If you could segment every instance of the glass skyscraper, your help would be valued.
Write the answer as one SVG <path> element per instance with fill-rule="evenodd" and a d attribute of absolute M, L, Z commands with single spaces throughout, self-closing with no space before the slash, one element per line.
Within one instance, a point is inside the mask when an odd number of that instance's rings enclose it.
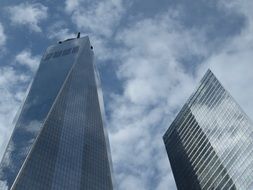
<path fill-rule="evenodd" d="M 111 159 L 108 137 L 104 125 L 104 108 L 99 76 L 95 67 L 93 59 L 93 50 L 88 37 L 79 38 L 70 39 L 49 47 L 45 52 L 26 98 L 16 122 L 14 130 L 0 165 L 0 181 L 9 187 L 6 189 L 21 190 L 113 190 Z"/>
<path fill-rule="evenodd" d="M 169 159 L 178 190 L 249 190 L 253 189 L 253 126 L 251 121 L 227 91 L 223 87 L 211 71 L 208 70 L 197 89 L 185 104 L 163 137 Z"/>

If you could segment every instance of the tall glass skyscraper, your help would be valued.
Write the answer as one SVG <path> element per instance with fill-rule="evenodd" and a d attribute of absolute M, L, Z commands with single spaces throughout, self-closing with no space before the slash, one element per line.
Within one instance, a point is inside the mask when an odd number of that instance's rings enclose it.
<path fill-rule="evenodd" d="M 250 120 L 240 107 L 220 83 L 210 70 L 208 70 L 196 91 L 191 96 L 177 116 L 163 137 L 178 190 L 237 190 L 249 190 L 253 189 L 253 126 Z"/>
<path fill-rule="evenodd" d="M 95 67 L 93 59 L 93 51 L 88 37 L 79 38 L 67 40 L 58 44 L 51 46 L 46 50 L 21 110 L 12 135 L 0 165 L 0 180 L 8 186 L 8 189 L 21 190 L 113 190 L 111 159 L 108 137 L 104 125 L 104 112 L 102 95 L 99 76 Z"/>

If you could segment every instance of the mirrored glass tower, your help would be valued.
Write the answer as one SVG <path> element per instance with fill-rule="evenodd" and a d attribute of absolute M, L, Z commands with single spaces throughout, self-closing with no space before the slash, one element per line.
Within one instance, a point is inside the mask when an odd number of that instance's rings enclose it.
<path fill-rule="evenodd" d="M 165 134 L 163 138 L 178 190 L 248 190 L 253 189 L 253 126 L 250 120 L 240 107 L 220 83 L 210 70 L 205 75 L 196 91 L 192 95 L 183 107 Z"/>
<path fill-rule="evenodd" d="M 6 185 L 7 189 L 20 190 L 113 190 L 111 159 L 108 137 L 104 125 L 104 112 L 102 95 L 99 76 L 95 67 L 93 59 L 93 51 L 88 37 L 79 38 L 70 39 L 49 47 L 46 51 L 42 59 L 39 67 L 16 122 L 14 130 L 0 165 L 0 179 L 1 183 Z"/>

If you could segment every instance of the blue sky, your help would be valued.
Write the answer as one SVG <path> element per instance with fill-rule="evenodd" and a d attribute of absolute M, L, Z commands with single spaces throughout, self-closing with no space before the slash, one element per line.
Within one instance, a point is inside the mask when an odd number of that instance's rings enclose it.
<path fill-rule="evenodd" d="M 34 1 L 12 1 L 2 0 L 0 8 L 0 134 L 0 158 L 3 153 L 13 128 L 12 121 L 25 95 L 26 90 L 35 72 L 44 51 L 48 46 L 66 38 L 75 36 L 79 30 L 82 36 L 89 35 L 95 54 L 102 81 L 109 135 L 113 160 L 116 188 L 120 190 L 136 189 L 141 190 L 155 190 L 176 189 L 169 163 L 162 140 L 162 136 L 186 100 L 197 86 L 200 79 L 209 67 L 216 76 L 242 107 L 252 120 L 253 116 L 253 89 L 251 84 L 253 80 L 253 2 L 245 0 L 197 0 L 193 1 L 185 0 L 161 0 L 157 1 L 147 0 L 126 1 L 118 0 L 99 1 L 95 0 Z"/>

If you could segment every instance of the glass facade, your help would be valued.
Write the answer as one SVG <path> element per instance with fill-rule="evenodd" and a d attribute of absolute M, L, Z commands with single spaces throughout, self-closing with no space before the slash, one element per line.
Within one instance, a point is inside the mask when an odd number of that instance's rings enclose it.
<path fill-rule="evenodd" d="M 86 189 L 93 190 L 98 190 L 102 189 L 109 190 L 113 189 L 111 158 L 108 137 L 104 128 L 104 116 L 103 101 L 100 86 L 100 80 L 93 61 L 93 52 L 88 37 L 84 37 L 68 41 L 49 47 L 43 57 L 39 68 L 35 77 L 16 123 L 16 125 L 0 166 L 0 180 L 6 182 L 9 189 L 18 190 L 58 190 L 70 189 L 77 190 Z"/>
<path fill-rule="evenodd" d="M 222 190 L 246 190 L 253 189 L 253 126 L 251 121 L 227 91 L 223 87 L 210 70 L 208 70 L 196 91 L 191 96 L 179 113 L 163 137 L 169 159 L 178 190 L 196 190 L 200 189 L 211 190 L 217 189 Z"/>

